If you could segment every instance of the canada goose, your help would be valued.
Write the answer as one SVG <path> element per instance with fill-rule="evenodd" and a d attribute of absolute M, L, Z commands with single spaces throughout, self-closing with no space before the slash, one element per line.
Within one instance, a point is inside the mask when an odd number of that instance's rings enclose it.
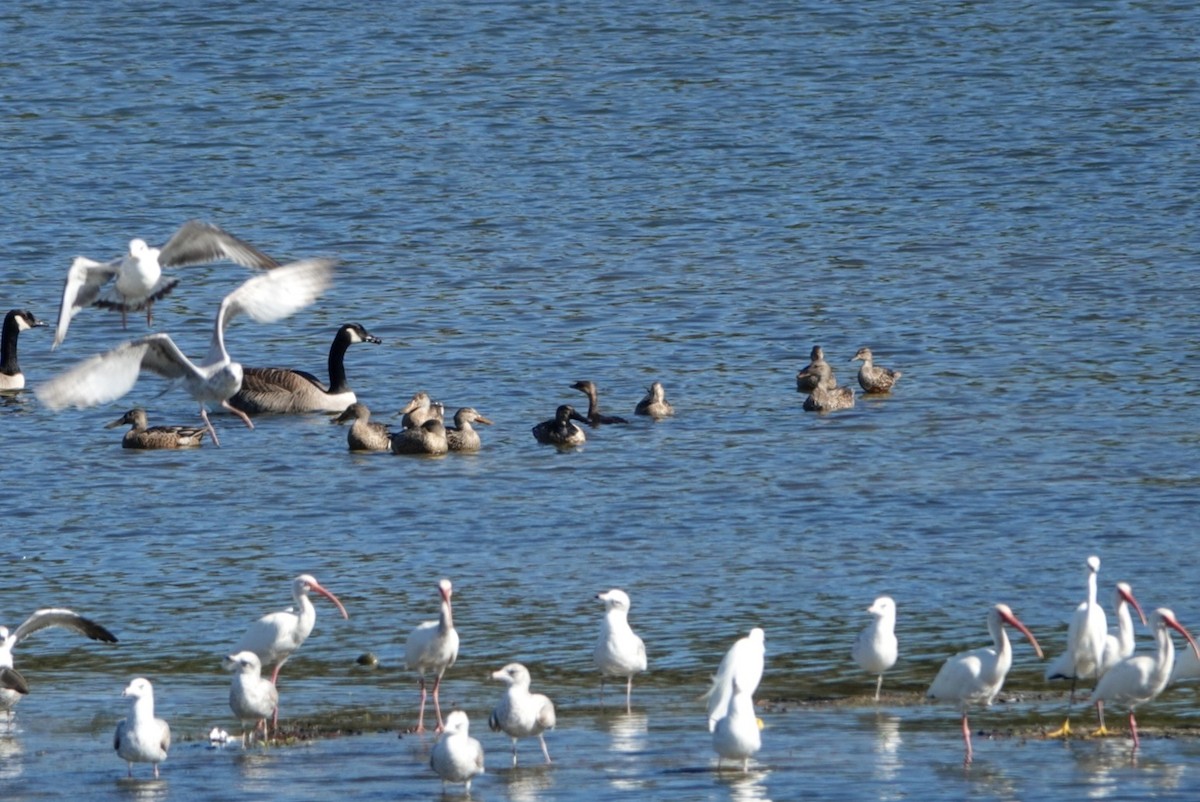
<path fill-rule="evenodd" d="M 354 421 L 347 435 L 348 448 L 352 451 L 386 451 L 391 449 L 391 434 L 385 424 L 370 421 L 370 410 L 364 403 L 356 402 L 347 407 L 344 412 L 332 421 L 336 424 L 341 424 L 347 421 Z"/>
<path fill-rule="evenodd" d="M 54 341 L 51 348 L 56 348 L 65 338 L 71 319 L 86 306 L 94 305 L 121 311 L 123 329 L 127 312 L 146 309 L 148 325 L 152 323 L 152 304 L 168 294 L 179 281 L 162 277 L 162 267 L 179 267 L 228 260 L 246 267 L 267 269 L 278 267 L 278 262 L 252 246 L 212 224 L 194 220 L 186 223 L 160 248 L 152 248 L 142 239 L 131 239 L 127 254 L 104 264 L 82 256 L 76 257 L 66 277 Z M 100 297 L 102 287 L 115 278 L 112 290 L 104 298 Z"/>
<path fill-rule="evenodd" d="M 618 416 L 610 416 L 601 414 L 599 410 L 597 389 L 594 382 L 585 380 L 576 382 L 570 386 L 584 393 L 589 398 L 589 407 L 586 416 L 586 421 L 593 427 L 605 424 L 628 424 L 627 420 Z"/>
<path fill-rule="evenodd" d="M 573 446 L 582 444 L 587 440 L 583 429 L 572 423 L 572 419 L 587 423 L 587 419 L 577 413 L 573 407 L 564 404 L 558 407 L 554 419 L 541 422 L 532 428 L 532 434 L 539 443 L 561 446 Z"/>
<path fill-rule="evenodd" d="M 647 395 L 636 405 L 635 414 L 647 416 L 657 419 L 674 415 L 674 408 L 665 398 L 665 391 L 661 382 L 653 382 L 647 390 Z"/>
<path fill-rule="evenodd" d="M 796 374 L 797 391 L 803 393 L 811 393 L 818 387 L 829 389 L 836 387 L 836 380 L 831 366 L 825 361 L 822 348 L 818 345 L 813 345 L 810 356 L 810 363 Z"/>
<path fill-rule="evenodd" d="M 458 409 L 454 416 L 455 426 L 446 429 L 448 447 L 450 451 L 465 452 L 478 452 L 481 447 L 481 440 L 479 434 L 474 429 L 471 423 L 480 423 L 486 425 L 491 425 L 492 421 L 481 414 L 472 407 Z"/>
<path fill-rule="evenodd" d="M 168 334 L 159 333 L 123 343 L 107 352 L 91 357 L 37 388 L 37 397 L 50 408 L 56 410 L 69 406 L 88 407 L 116 400 L 131 391 L 143 369 L 173 380 L 180 380 L 184 389 L 199 403 L 201 416 L 216 446 L 220 443 L 209 420 L 205 404 L 211 403 L 221 406 L 240 416 L 249 428 L 254 428 L 250 418 L 227 402 L 241 386 L 243 367 L 231 359 L 224 342 L 225 327 L 237 316 L 244 313 L 260 323 L 275 322 L 311 304 L 331 283 L 335 262 L 327 259 L 312 259 L 289 264 L 249 279 L 222 300 L 214 321 L 209 352 L 202 362 L 195 364 L 183 354 Z"/>
<path fill-rule="evenodd" d="M 332 342 L 328 357 L 329 384 L 328 388 L 313 375 L 304 371 L 281 368 L 267 368 L 245 367 L 241 389 L 229 401 L 232 406 L 248 414 L 279 413 L 338 412 L 357 401 L 354 391 L 348 387 L 344 365 L 344 356 L 349 346 L 358 343 L 380 344 L 383 340 L 371 334 L 359 323 L 346 323 L 339 328 Z"/>
<path fill-rule="evenodd" d="M 411 454 L 444 455 L 449 450 L 445 428 L 441 421 L 434 419 L 429 419 L 417 427 L 406 429 L 392 435 L 391 442 L 392 452 L 396 454 Z"/>
<path fill-rule="evenodd" d="M 851 361 L 861 360 L 863 363 L 857 374 L 858 381 L 864 392 L 871 394 L 881 394 L 890 392 L 892 388 L 902 375 L 900 371 L 874 366 L 871 349 L 867 347 L 861 347 Z"/>
<path fill-rule="evenodd" d="M 122 438 L 122 447 L 129 449 L 174 449 L 200 446 L 206 431 L 203 427 L 192 427 L 173 425 L 148 427 L 148 418 L 145 409 L 138 407 L 127 412 L 120 418 L 106 425 L 105 428 L 114 428 L 128 423 L 131 427 Z"/>
<path fill-rule="evenodd" d="M 20 368 L 17 355 L 19 334 L 23 331 L 37 327 L 43 327 L 47 325 L 44 321 L 40 321 L 28 310 L 13 309 L 6 314 L 0 334 L 0 391 L 13 391 L 25 388 L 25 377 Z"/>

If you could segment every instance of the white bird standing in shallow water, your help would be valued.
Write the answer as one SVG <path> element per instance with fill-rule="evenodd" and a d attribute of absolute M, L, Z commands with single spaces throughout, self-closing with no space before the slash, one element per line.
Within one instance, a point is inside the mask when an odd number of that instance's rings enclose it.
<path fill-rule="evenodd" d="M 85 360 L 37 388 L 36 395 L 50 409 L 57 410 L 70 406 L 84 408 L 116 400 L 133 390 L 141 371 L 146 370 L 171 380 L 179 380 L 187 392 L 199 403 L 201 416 L 216 446 L 220 443 L 208 417 L 206 404 L 218 405 L 239 416 L 251 430 L 254 426 L 247 415 L 229 404 L 229 399 L 242 387 L 243 365 L 232 360 L 225 346 L 225 327 L 239 315 L 244 314 L 261 323 L 275 322 L 311 304 L 331 284 L 334 264 L 333 260 L 315 259 L 289 264 L 250 279 L 222 299 L 214 322 L 208 355 L 199 363 L 193 363 L 166 333 L 158 333 L 123 343 L 108 351 Z"/>
<path fill-rule="evenodd" d="M 627 684 L 626 703 L 627 713 L 631 708 L 631 697 L 632 679 L 635 674 L 646 671 L 648 663 L 644 643 L 633 631 L 628 622 L 631 600 L 627 593 L 619 589 L 612 589 L 595 596 L 605 604 L 605 615 L 602 621 L 598 640 L 593 653 L 594 662 L 601 671 L 601 703 L 602 703 L 605 676 L 617 676 L 626 678 Z"/>
<path fill-rule="evenodd" d="M 760 725 L 754 711 L 752 693 L 742 689 L 735 676 L 731 685 L 731 694 L 725 710 L 720 713 L 712 729 L 712 739 L 714 751 L 718 754 L 718 770 L 721 770 L 721 759 L 741 760 L 743 773 L 747 772 L 749 758 L 761 749 L 761 738 Z"/>
<path fill-rule="evenodd" d="M 114 736 L 113 746 L 119 756 L 128 763 L 128 776 L 132 777 L 133 762 L 148 762 L 153 764 L 154 777 L 159 778 L 158 764 L 166 760 L 171 743 L 171 734 L 167 721 L 154 717 L 154 696 L 151 684 L 146 678 L 133 679 L 121 695 L 132 699 L 132 709 L 129 717 L 118 722 Z"/>
<path fill-rule="evenodd" d="M 1106 615 L 1097 600 L 1097 585 L 1100 560 L 1098 556 L 1089 556 L 1086 561 L 1087 571 L 1087 592 L 1085 601 L 1078 605 L 1069 624 L 1066 650 L 1047 667 L 1045 674 L 1047 680 L 1070 678 L 1071 682 L 1067 716 L 1061 728 L 1047 735 L 1047 737 L 1066 737 L 1070 735 L 1070 705 L 1073 701 L 1076 684 L 1079 679 L 1098 678 L 1104 655 L 1108 631 Z"/>
<path fill-rule="evenodd" d="M 874 699 L 879 702 L 884 673 L 894 665 L 898 656 L 898 642 L 894 632 L 896 617 L 896 606 L 892 597 L 882 596 L 877 598 L 867 610 L 873 617 L 872 622 L 859 633 L 852 650 L 852 658 L 864 671 L 878 676 Z"/>
<path fill-rule="evenodd" d="M 453 710 L 445 717 L 445 725 L 443 733 L 431 751 L 430 766 L 442 780 L 443 786 L 447 783 L 465 783 L 465 793 L 469 796 L 471 781 L 475 776 L 485 771 L 483 749 L 479 741 L 469 735 L 469 720 L 467 714 L 460 710 Z"/>
<path fill-rule="evenodd" d="M 251 744 L 255 732 L 261 727 L 263 741 L 268 739 L 267 719 L 274 716 L 278 706 L 278 693 L 274 683 L 261 676 L 261 662 L 253 651 L 240 651 L 226 658 L 224 666 L 233 673 L 229 698 L 230 708 L 244 727 L 246 721 L 254 722 L 249 735 Z M 247 745 L 247 734 L 244 730 L 242 737 L 243 748 Z"/>
<path fill-rule="evenodd" d="M 718 719 L 729 711 L 735 683 L 742 692 L 752 697 L 757 689 L 763 673 L 765 658 L 765 634 L 762 628 L 755 627 L 744 637 L 736 641 L 723 657 L 706 696 L 708 700 L 707 706 L 708 728 L 710 732 L 715 731 Z"/>
<path fill-rule="evenodd" d="M 45 608 L 36 611 L 11 633 L 6 627 L 0 626 L 0 670 L 6 678 L 0 690 L 0 709 L 6 712 L 11 720 L 13 707 L 28 690 L 28 684 L 14 666 L 13 649 L 32 633 L 52 627 L 69 629 L 93 640 L 114 643 L 118 640 L 111 632 L 102 626 L 67 609 L 57 608 Z"/>
<path fill-rule="evenodd" d="M 1175 651 L 1168 628 L 1175 630 L 1184 636 L 1196 656 L 1200 659 L 1200 648 L 1192 636 L 1177 620 L 1173 612 L 1166 608 L 1158 608 L 1149 615 L 1150 626 L 1156 638 L 1157 650 L 1155 655 L 1134 655 L 1121 660 L 1102 676 L 1090 699 L 1096 706 L 1102 731 L 1104 729 L 1103 706 L 1105 701 L 1126 706 L 1129 711 L 1129 723 L 1134 750 L 1140 745 L 1135 716 L 1135 707 L 1157 697 L 1167 685 L 1175 663 Z"/>
<path fill-rule="evenodd" d="M 427 696 L 425 674 L 434 673 L 435 677 L 432 695 L 437 719 L 437 732 L 444 730 L 444 722 L 440 711 L 439 690 L 444 672 L 456 662 L 459 646 L 459 636 L 454 626 L 451 600 L 452 594 L 452 585 L 449 579 L 442 579 L 438 584 L 438 591 L 441 598 L 441 607 L 439 619 L 422 623 L 410 632 L 405 646 L 405 663 L 407 668 L 418 671 L 421 695 L 418 724 L 415 731 L 419 733 L 425 731 L 423 720 Z"/>
<path fill-rule="evenodd" d="M 344 618 L 348 620 L 348 614 L 339 599 L 331 592 L 319 584 L 312 575 L 305 574 L 296 577 L 292 582 L 292 594 L 296 607 L 265 615 L 250 626 L 235 648 L 234 652 L 252 651 L 259 659 L 261 666 L 275 665 L 270 682 L 276 686 L 281 667 L 305 641 L 315 627 L 316 611 L 309 597 L 309 592 L 316 592 L 327 598 L 336 605 Z M 278 706 L 273 717 L 273 726 L 278 724 Z"/>
<path fill-rule="evenodd" d="M 1148 626 L 1147 619 L 1133 593 L 1130 584 L 1120 581 L 1116 586 L 1114 602 L 1119 632 L 1115 635 L 1107 634 L 1103 660 L 1099 673 L 1100 677 L 1122 660 L 1132 655 L 1135 650 L 1134 623 L 1129 609 L 1131 605 L 1135 609 L 1144 626 Z M 1104 736 L 1110 734 L 1104 726 L 1101 710 L 1098 706 L 1097 711 L 1099 728 L 1093 732 L 1093 736 Z M 1187 651 L 1183 656 L 1191 656 L 1193 652 Z M 1180 661 L 1176 660 L 1176 668 Z"/>
<path fill-rule="evenodd" d="M 967 711 L 971 705 L 989 706 L 1001 689 L 1012 662 L 1012 649 L 1003 624 L 1008 624 L 1023 632 L 1040 659 L 1043 651 L 1034 636 L 1016 617 L 1006 604 L 996 604 L 988 611 L 988 628 L 993 640 L 994 648 L 986 647 L 959 653 L 945 662 L 927 692 L 927 699 L 954 704 L 962 711 L 962 730 L 966 751 L 964 764 L 970 764 L 973 757 Z"/>
<path fill-rule="evenodd" d="M 517 765 L 517 743 L 519 738 L 535 736 L 539 739 L 546 763 L 552 763 L 544 737 L 544 731 L 555 728 L 556 720 L 554 705 L 546 695 L 530 693 L 531 676 L 526 667 L 519 663 L 511 663 L 492 673 L 492 679 L 502 681 L 508 686 L 502 698 L 489 717 L 489 726 L 492 731 L 504 731 L 512 740 L 512 755 L 513 765 Z"/>
<path fill-rule="evenodd" d="M 81 256 L 76 257 L 66 277 L 55 336 L 52 348 L 56 348 L 64 340 L 71 319 L 86 306 L 94 305 L 120 310 L 124 329 L 127 312 L 146 308 L 148 326 L 152 323 L 152 303 L 168 294 L 178 283 L 177 279 L 162 278 L 162 267 L 179 267 L 228 260 L 246 267 L 266 269 L 278 267 L 278 262 L 247 243 L 211 224 L 193 220 L 186 223 L 161 248 L 152 248 L 142 239 L 131 239 L 127 254 L 104 264 Z M 110 293 L 103 299 L 100 295 L 105 285 L 116 278 Z"/>

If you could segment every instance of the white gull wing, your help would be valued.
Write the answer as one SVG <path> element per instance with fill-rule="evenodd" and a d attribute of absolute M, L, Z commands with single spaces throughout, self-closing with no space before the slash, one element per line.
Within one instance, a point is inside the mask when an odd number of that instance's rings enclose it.
<path fill-rule="evenodd" d="M 122 258 L 106 263 L 100 263 L 82 256 L 77 256 L 72 263 L 64 283 L 64 288 L 52 350 L 58 346 L 65 338 L 71 319 L 82 309 L 93 304 L 99 297 L 102 287 L 119 273 Z"/>
<path fill-rule="evenodd" d="M 201 371 L 179 350 L 168 334 L 162 333 L 123 343 L 107 352 L 92 357 L 39 386 L 35 392 L 38 399 L 52 410 L 59 410 L 69 406 L 81 408 L 94 406 L 121 398 L 133 389 L 142 368 L 169 379 L 178 379 L 189 375 L 201 377 Z"/>
<path fill-rule="evenodd" d="M 113 643 L 118 639 L 106 628 L 68 609 L 58 608 L 44 608 L 36 611 L 19 626 L 13 634 L 15 639 L 14 645 L 18 644 L 32 633 L 51 627 L 59 627 L 72 630 L 91 639 Z"/>
<path fill-rule="evenodd" d="M 268 269 L 278 267 L 279 263 L 271 257 L 215 225 L 193 219 L 183 225 L 159 251 L 159 264 L 166 267 L 175 267 L 202 264 L 223 260 L 229 260 L 245 267 Z"/>

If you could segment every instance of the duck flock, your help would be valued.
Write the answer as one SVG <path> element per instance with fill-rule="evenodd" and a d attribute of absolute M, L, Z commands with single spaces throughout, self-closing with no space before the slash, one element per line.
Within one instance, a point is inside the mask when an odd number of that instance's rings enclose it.
<path fill-rule="evenodd" d="M 215 225 L 191 220 L 158 249 L 133 239 L 126 254 L 105 263 L 77 256 L 67 273 L 52 348 L 62 346 L 73 318 L 89 306 L 120 312 L 124 326 L 130 314 L 145 312 L 148 326 L 153 323 L 153 306 L 179 283 L 163 269 L 226 260 L 259 271 L 223 298 L 215 314 L 208 353 L 197 362 L 184 354 L 167 333 L 154 333 L 124 342 L 36 386 L 36 397 L 49 408 L 90 407 L 115 401 L 131 391 L 143 371 L 177 382 L 198 403 L 202 426 L 150 425 L 144 409 L 132 408 L 107 427 L 128 426 L 121 445 L 141 449 L 197 447 L 206 436 L 220 445 L 207 409 L 224 409 L 254 429 L 253 414 L 329 413 L 337 424 L 348 424 L 348 449 L 426 455 L 479 451 L 483 444 L 475 426 L 493 422 L 472 406 L 458 409 L 447 427 L 443 405 L 420 391 L 400 410 L 402 425 L 396 432 L 376 421 L 348 384 L 343 360 L 350 345 L 382 342 L 357 322 L 338 328 L 328 355 L 329 384 L 302 370 L 243 366 L 230 356 L 224 340 L 228 324 L 241 314 L 263 324 L 278 321 L 315 302 L 334 280 L 336 262 L 317 258 L 282 264 Z M 1104 703 L 1127 710 L 1134 749 L 1139 745 L 1134 709 L 1156 697 L 1174 679 L 1200 678 L 1200 647 L 1167 607 L 1145 615 L 1127 583 L 1116 585 L 1117 634 L 1111 634 L 1097 598 L 1098 557 L 1087 558 L 1087 595 L 1072 615 L 1065 650 L 1048 666 L 1046 680 L 1069 679 L 1073 701 L 1079 680 L 1095 683 L 1088 701 L 1096 707 L 1099 734 L 1105 734 Z M 292 581 L 293 608 L 258 619 L 223 660 L 231 675 L 229 709 L 244 727 L 243 746 L 267 741 L 281 709 L 278 681 L 281 668 L 313 630 L 317 615 L 309 594 L 322 595 L 349 617 L 340 600 L 309 574 Z M 405 664 L 419 677 L 420 697 L 415 732 L 425 732 L 426 701 L 431 698 L 439 739 L 431 752 L 431 767 L 444 782 L 465 784 L 485 769 L 483 747 L 470 735 L 468 714 L 458 709 L 442 716 L 440 685 L 458 656 L 458 635 L 453 623 L 451 581 L 438 583 L 441 615 L 414 628 L 406 641 Z M 743 772 L 762 743 L 753 699 L 765 666 L 765 633 L 757 627 L 730 647 L 707 694 L 708 725 L 717 759 L 740 763 Z M 947 660 L 929 686 L 928 698 L 960 709 L 966 764 L 973 760 L 968 709 L 990 704 L 1000 692 L 1014 657 L 1006 626 L 1022 633 L 1040 658 L 1042 646 L 1008 606 L 996 603 L 986 614 L 992 646 L 964 652 Z M 514 765 L 520 738 L 537 738 L 545 761 L 551 762 L 545 734 L 556 726 L 552 699 L 532 691 L 533 679 L 524 664 L 511 663 L 490 674 L 505 690 L 487 720 L 490 728 L 511 738 Z M 605 678 L 624 679 L 626 709 L 631 705 L 633 676 L 649 670 L 645 646 L 629 625 L 630 596 L 618 588 L 597 595 L 606 608 L 593 658 L 601 676 L 601 697 Z M 139 676 L 124 689 L 132 709 L 115 730 L 113 748 L 127 763 L 150 762 L 156 777 L 172 743 L 168 723 L 155 717 L 152 683 Z M 13 664 L 12 648 L 41 628 L 62 627 L 104 643 L 118 640 L 108 629 L 67 609 L 42 609 L 11 632 L 0 626 L 0 707 L 9 714 L 29 686 Z M 895 600 L 881 595 L 868 610 L 873 619 L 849 650 L 853 661 L 876 679 L 875 700 L 879 700 L 884 675 L 898 660 Z M 570 449 L 587 441 L 584 428 L 629 422 L 601 412 L 596 383 L 581 380 L 570 386 L 588 398 L 586 415 L 565 403 L 531 431 L 537 442 Z M 805 410 L 826 413 L 854 407 L 854 388 L 839 385 L 820 345 L 812 348 L 810 363 L 795 375 Z M 48 325 L 26 310 L 13 309 L 5 316 L 0 347 L 0 391 L 20 391 L 26 386 L 16 353 L 19 332 Z M 852 358 L 862 363 L 856 379 L 865 394 L 890 394 L 902 372 L 875 365 L 871 349 L 863 347 Z M 661 383 L 655 381 L 633 412 L 659 421 L 675 414 Z M 1133 610 L 1155 636 L 1155 652 L 1135 655 Z M 1177 664 L 1170 631 L 1181 633 L 1189 647 Z M 1050 736 L 1070 737 L 1070 706 L 1064 724 Z"/>

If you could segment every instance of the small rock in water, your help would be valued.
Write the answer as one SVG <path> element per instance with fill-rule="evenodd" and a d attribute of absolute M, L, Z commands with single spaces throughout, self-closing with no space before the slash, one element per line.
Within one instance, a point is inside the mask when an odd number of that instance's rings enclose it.
<path fill-rule="evenodd" d="M 376 668 L 378 665 L 378 659 L 374 653 L 370 652 L 365 652 L 356 659 L 356 664 L 369 668 Z"/>

